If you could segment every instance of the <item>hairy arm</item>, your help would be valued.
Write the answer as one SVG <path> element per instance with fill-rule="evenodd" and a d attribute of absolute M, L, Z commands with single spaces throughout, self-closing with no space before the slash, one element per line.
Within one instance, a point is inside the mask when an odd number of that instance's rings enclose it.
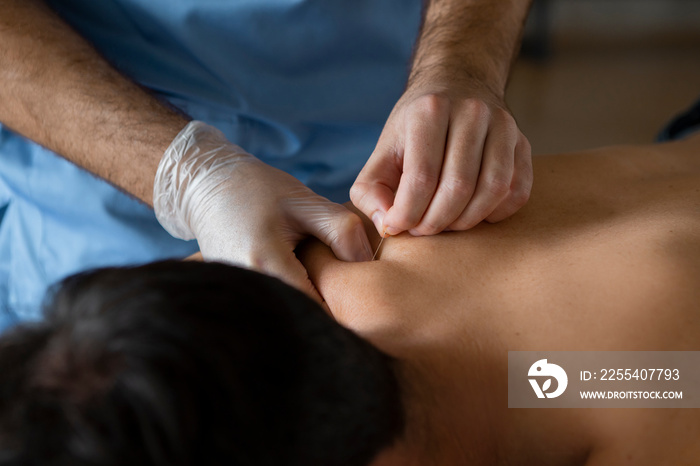
<path fill-rule="evenodd" d="M 153 206 L 154 179 L 164 151 L 176 142 L 171 159 L 182 163 L 169 163 L 167 179 L 177 181 L 160 186 L 159 195 L 196 200 L 162 212 L 159 221 L 171 224 L 173 219 L 186 219 L 184 235 L 195 235 L 205 258 L 245 265 L 278 277 L 318 298 L 305 270 L 293 254 L 294 247 L 307 234 L 323 239 L 343 260 L 362 260 L 371 258 L 370 247 L 360 220 L 346 209 L 317 195 L 291 176 L 264 164 L 228 141 L 212 128 L 193 124 L 202 131 L 188 133 L 188 144 L 173 140 L 189 122 L 186 118 L 159 101 L 113 68 L 85 41 L 40 0 L 0 0 L 0 122 L 99 176 Z M 200 170 L 197 183 L 186 183 L 197 174 L 198 158 L 216 162 L 217 170 Z"/>
<path fill-rule="evenodd" d="M 436 80 L 451 82 L 461 82 L 468 80 L 472 84 L 479 84 L 485 86 L 496 96 L 503 97 L 511 65 L 518 51 L 524 23 L 532 0 L 432 0 L 428 3 L 422 28 L 415 51 L 409 86 L 415 83 Z"/>
<path fill-rule="evenodd" d="M 374 151 L 351 190 L 351 200 L 368 217 L 372 219 L 378 231 L 394 235 L 404 231 L 416 236 L 431 235 L 447 230 L 468 230 L 482 221 L 497 222 L 510 216 L 527 202 L 532 184 L 531 148 L 504 102 L 504 94 L 511 63 L 517 51 L 530 0 L 432 0 L 427 5 L 422 29 L 416 46 L 407 88 L 390 115 Z"/>
<path fill-rule="evenodd" d="M 153 181 L 160 158 L 172 140 L 187 123 L 186 118 L 172 110 L 114 69 L 81 37 L 40 0 L 0 0 L 0 122 L 101 177 L 152 206 Z"/>

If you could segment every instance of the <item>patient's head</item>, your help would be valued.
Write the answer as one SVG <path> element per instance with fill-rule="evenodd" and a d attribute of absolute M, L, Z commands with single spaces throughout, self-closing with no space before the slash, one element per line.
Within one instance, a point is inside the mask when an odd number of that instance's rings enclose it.
<path fill-rule="evenodd" d="M 403 419 L 397 384 L 389 358 L 329 317 L 318 305 L 299 292 L 270 277 L 224 264 L 168 261 L 132 268 L 103 269 L 70 277 L 57 287 L 48 300 L 45 322 L 17 328 L 0 340 L 0 465 L 363 465 L 401 433 Z"/>

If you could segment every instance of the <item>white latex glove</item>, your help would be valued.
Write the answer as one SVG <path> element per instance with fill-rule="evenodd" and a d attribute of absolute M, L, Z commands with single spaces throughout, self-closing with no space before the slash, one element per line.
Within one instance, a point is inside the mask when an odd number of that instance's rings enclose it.
<path fill-rule="evenodd" d="M 291 175 L 267 165 L 230 142 L 218 129 L 199 121 L 191 121 L 177 136 L 163 155 L 154 183 L 154 207 L 158 221 L 173 236 L 183 239 L 197 238 L 204 260 L 226 262 L 254 269 L 277 277 L 320 300 L 320 297 L 309 279 L 305 269 L 295 256 L 294 249 L 301 240 L 310 235 L 314 236 L 330 247 L 339 259 L 347 261 L 371 260 L 372 255 L 371 246 L 359 217 L 344 207 L 316 194 Z"/>

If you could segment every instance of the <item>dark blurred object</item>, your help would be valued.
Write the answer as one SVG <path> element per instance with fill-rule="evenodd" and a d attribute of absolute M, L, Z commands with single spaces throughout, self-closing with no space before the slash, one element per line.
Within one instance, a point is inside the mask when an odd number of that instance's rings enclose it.
<path fill-rule="evenodd" d="M 691 133 L 700 130 L 700 99 L 698 99 L 695 104 L 695 105 L 673 119 L 662 131 L 657 138 L 657 142 L 662 142 L 681 139 Z"/>
<path fill-rule="evenodd" d="M 521 53 L 523 57 L 540 61 L 544 61 L 550 57 L 552 52 L 550 18 L 551 20 L 551 0 L 534 0 L 526 25 L 522 42 Z"/>

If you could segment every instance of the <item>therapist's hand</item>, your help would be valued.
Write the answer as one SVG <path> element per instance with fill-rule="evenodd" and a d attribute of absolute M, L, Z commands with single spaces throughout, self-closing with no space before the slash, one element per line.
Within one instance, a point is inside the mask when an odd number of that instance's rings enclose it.
<path fill-rule="evenodd" d="M 486 88 L 472 84 L 432 84 L 410 86 L 395 106 L 387 121 L 374 151 L 351 189 L 351 201 L 373 221 L 378 231 L 394 235 L 406 230 L 413 235 L 431 235 L 446 230 L 467 230 L 482 221 L 497 222 L 510 216 L 527 202 L 532 184 L 531 148 L 502 99 Z"/>
<path fill-rule="evenodd" d="M 372 254 L 371 247 L 360 218 L 345 208 L 314 193 L 295 178 L 262 162 L 227 140 L 219 130 L 196 120 L 190 123 L 175 139 L 163 156 L 156 178 L 154 192 L 154 207 L 159 221 L 174 236 L 185 239 L 197 238 L 204 259 L 220 261 L 244 266 L 277 277 L 321 301 L 304 268 L 294 255 L 294 249 L 301 240 L 310 235 L 316 237 L 329 246 L 339 259 L 347 261 L 371 260 Z"/>

